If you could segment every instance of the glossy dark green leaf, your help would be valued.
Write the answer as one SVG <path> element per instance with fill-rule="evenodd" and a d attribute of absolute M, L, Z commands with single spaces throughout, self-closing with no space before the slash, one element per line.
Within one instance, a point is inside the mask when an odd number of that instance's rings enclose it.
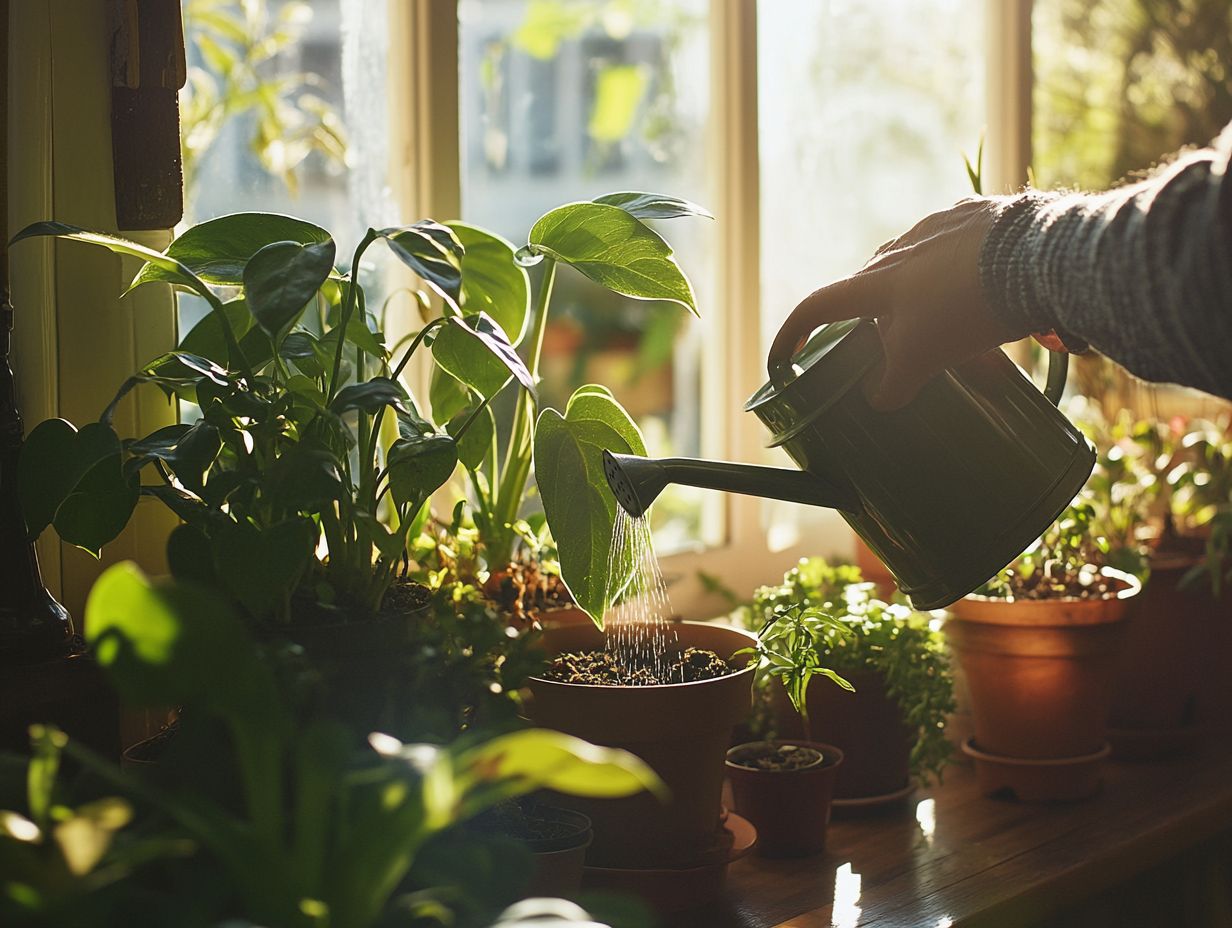
<path fill-rule="evenodd" d="M 465 386 L 458 380 L 438 365 L 433 365 L 430 379 L 429 394 L 429 402 L 433 419 L 438 423 L 446 422 L 470 404 L 470 396 Z"/>
<path fill-rule="evenodd" d="M 417 507 L 450 478 L 458 460 L 456 445 L 452 437 L 444 433 L 435 433 L 414 438 L 399 438 L 390 448 L 387 460 L 391 496 L 400 507 L 409 504 Z"/>
<path fill-rule="evenodd" d="M 217 586 L 219 582 L 213 566 L 212 550 L 208 536 L 198 526 L 191 524 L 181 524 L 172 531 L 168 539 L 166 551 L 168 564 L 172 574 L 179 581 L 194 581 L 210 586 Z"/>
<path fill-rule="evenodd" d="M 288 600 L 311 561 L 316 543 L 315 532 L 307 521 L 296 518 L 281 522 L 261 531 L 250 525 L 235 525 L 216 533 L 212 540 L 213 560 L 217 576 L 222 579 L 228 589 L 254 617 L 265 617 Z"/>
<path fill-rule="evenodd" d="M 62 504 L 77 488 L 87 473 L 100 462 L 114 457 L 118 460 L 121 453 L 121 442 L 111 426 L 100 423 L 90 423 L 79 431 L 64 419 L 51 419 L 38 424 L 25 439 L 18 460 L 17 477 L 18 493 L 30 538 L 37 538 L 53 521 Z"/>
<path fill-rule="evenodd" d="M 231 358 L 224 332 L 223 323 L 216 312 L 209 312 L 180 341 L 179 350 L 208 359 L 228 369 L 238 369 L 237 359 Z M 244 300 L 236 299 L 223 304 L 223 310 L 237 339 L 242 339 L 252 326 L 252 317 Z"/>
<path fill-rule="evenodd" d="M 484 312 L 497 322 L 513 345 L 520 344 L 529 314 L 530 289 L 528 274 L 515 260 L 515 247 L 506 240 L 487 231 L 461 222 L 450 222 L 449 226 L 463 245 L 461 294 L 462 312 L 467 315 Z"/>
<path fill-rule="evenodd" d="M 285 450 L 271 466 L 265 479 L 265 492 L 273 504 L 285 511 L 314 513 L 342 496 L 343 484 L 340 464 L 336 456 L 328 450 L 313 447 L 300 443 Z"/>
<path fill-rule="evenodd" d="M 140 495 L 140 486 L 136 475 L 124 476 L 121 456 L 118 452 L 100 460 L 86 472 L 73 491 L 66 497 L 57 510 L 53 524 L 60 538 L 98 557 L 103 546 L 116 538 L 128 523 Z"/>
<path fill-rule="evenodd" d="M 448 318 L 432 347 L 433 355 L 439 365 L 456 379 L 476 390 L 487 399 L 493 396 L 508 382 L 511 375 L 534 395 L 535 385 L 530 372 L 499 326 L 484 313 L 472 316 Z"/>
<path fill-rule="evenodd" d="M 603 473 L 602 452 L 607 449 L 619 453 L 645 455 L 646 451 L 640 432 L 625 410 L 605 392 L 584 386 L 571 399 L 564 416 L 552 409 L 545 409 L 538 419 L 534 442 L 534 470 L 547 519 L 560 553 L 562 576 L 575 603 L 585 610 L 599 626 L 616 593 L 626 585 L 630 565 L 608 565 L 617 504 Z"/>
<path fill-rule="evenodd" d="M 126 449 L 130 457 L 126 467 L 130 472 L 153 460 L 164 461 L 183 485 L 194 492 L 201 492 L 203 474 L 217 456 L 221 448 L 221 441 L 217 428 L 204 419 L 192 424 L 178 424 L 165 427 L 140 440 L 129 443 Z"/>
<path fill-rule="evenodd" d="M 463 247 L 454 234 L 447 226 L 427 220 L 404 227 L 373 231 L 386 241 L 396 256 L 448 302 L 455 311 L 460 311 Z"/>
<path fill-rule="evenodd" d="M 306 245 L 326 242 L 331 238 L 327 231 L 309 222 L 282 215 L 261 213 L 237 213 L 202 222 L 188 229 L 171 243 L 164 256 L 177 261 L 206 282 L 235 286 L 242 284 L 245 265 L 259 250 L 274 242 L 291 241 Z M 169 280 L 164 269 L 151 261 L 139 272 L 132 285 L 136 286 L 152 280 Z"/>
<path fill-rule="evenodd" d="M 333 269 L 335 245 L 331 238 L 323 242 L 306 245 L 289 241 L 275 242 L 257 251 L 246 264 L 243 274 L 245 297 L 250 311 L 259 326 L 278 344 L 298 319 Z"/>
<path fill-rule="evenodd" d="M 495 419 L 490 407 L 485 406 L 473 420 L 461 438 L 457 437 L 459 431 L 466 422 L 471 420 L 474 410 L 468 409 L 458 414 L 447 423 L 446 430 L 456 439 L 458 459 L 467 469 L 474 470 L 479 468 L 487 455 L 492 449 L 492 443 L 496 428 Z"/>
<path fill-rule="evenodd" d="M 386 406 L 402 410 L 407 396 L 405 389 L 398 383 L 385 377 L 378 377 L 364 383 L 352 384 L 340 389 L 328 409 L 339 415 L 351 410 L 359 410 L 371 414 Z"/>
<path fill-rule="evenodd" d="M 675 301 L 697 315 L 696 302 L 691 285 L 675 260 L 671 248 L 663 238 L 627 211 L 617 206 L 594 202 L 569 204 L 551 211 L 536 222 L 530 233 L 528 246 L 531 251 L 569 264 L 588 277 L 612 291 L 638 299 Z"/>
<path fill-rule="evenodd" d="M 639 192 L 617 192 L 595 198 L 594 202 L 620 207 L 635 217 L 642 220 L 666 219 L 684 217 L 699 217 L 713 219 L 713 215 L 703 207 L 695 203 L 668 195 Z"/>

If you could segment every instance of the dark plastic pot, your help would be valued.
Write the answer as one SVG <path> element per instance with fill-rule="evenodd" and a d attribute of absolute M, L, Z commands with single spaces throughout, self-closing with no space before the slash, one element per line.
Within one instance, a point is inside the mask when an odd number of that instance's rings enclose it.
<path fill-rule="evenodd" d="M 858 799 L 888 795 L 901 790 L 909 784 L 910 753 L 914 742 L 912 733 L 904 722 L 901 708 L 886 695 L 884 679 L 880 673 L 865 670 L 842 674 L 855 688 L 854 694 L 824 678 L 815 678 L 810 682 L 807 694 L 807 707 L 813 736 L 819 741 L 833 745 L 841 750 L 845 759 L 835 781 L 834 794 L 836 799 Z M 782 739 L 804 738 L 802 723 L 781 686 L 776 686 L 774 694 L 777 729 Z"/>
<path fill-rule="evenodd" d="M 666 805 L 647 793 L 614 801 L 558 797 L 553 802 L 583 812 L 592 819 L 595 836 L 588 858 L 589 865 L 607 868 L 687 867 L 704 858 L 719 833 L 723 762 L 733 727 L 746 717 L 751 707 L 751 666 L 716 680 L 654 686 L 599 686 L 530 679 L 529 717 L 537 725 L 561 731 L 600 745 L 627 749 L 647 762 L 666 784 L 672 797 Z M 702 623 L 675 623 L 680 648 L 707 648 L 726 658 L 738 650 L 755 645 L 755 637 L 743 630 Z M 591 624 L 546 629 L 541 640 L 549 655 L 603 648 L 605 635 Z"/>
<path fill-rule="evenodd" d="M 843 765 L 844 753 L 833 745 L 808 741 L 770 741 L 743 744 L 728 750 L 726 765 L 736 812 L 750 821 L 757 830 L 757 852 L 770 857 L 804 857 L 824 851 L 836 776 Z M 793 770 L 766 770 L 750 768 L 739 763 L 741 758 L 757 755 L 786 744 L 811 748 L 820 753 L 822 759 L 816 765 Z"/>
<path fill-rule="evenodd" d="M 535 857 L 535 874 L 526 891 L 526 897 L 572 898 L 580 890 L 587 851 L 593 840 L 593 831 L 590 819 L 580 812 L 564 809 L 537 807 L 535 815 L 561 826 L 561 834 L 552 837 L 525 840 Z"/>

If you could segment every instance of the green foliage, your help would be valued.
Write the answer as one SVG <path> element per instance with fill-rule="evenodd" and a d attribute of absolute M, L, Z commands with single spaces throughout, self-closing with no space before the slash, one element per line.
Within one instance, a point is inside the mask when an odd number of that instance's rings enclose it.
<path fill-rule="evenodd" d="M 628 582 L 633 565 L 608 564 L 618 506 L 603 473 L 602 452 L 607 449 L 618 453 L 646 455 L 646 448 L 636 424 L 605 389 L 592 384 L 579 388 L 569 400 L 564 417 L 552 409 L 544 410 L 538 421 L 534 443 L 537 479 L 547 519 L 561 552 L 561 574 L 574 600 L 602 628 L 605 613 Z"/>
<path fill-rule="evenodd" d="M 757 661 L 754 678 L 754 687 L 764 689 L 774 681 L 782 685 L 803 723 L 806 740 L 813 740 L 807 702 L 807 692 L 814 677 L 823 676 L 851 692 L 855 688 L 833 670 L 822 665 L 823 657 L 830 649 L 830 636 L 850 634 L 844 624 L 825 610 L 800 604 L 792 605 L 779 604 L 772 607 L 771 614 L 759 631 L 757 646 L 736 653 L 754 655 Z"/>
<path fill-rule="evenodd" d="M 302 39 L 313 12 L 310 3 L 252 0 L 185 0 L 183 5 L 186 45 L 195 51 L 200 64 L 189 68 L 187 86 L 181 96 L 180 111 L 183 168 L 189 203 L 195 190 L 201 161 L 226 127 L 247 116 L 251 126 L 250 147 L 266 172 L 281 179 L 292 195 L 298 191 L 298 169 L 310 154 L 318 154 L 332 169 L 345 166 L 347 137 L 337 113 L 321 95 L 321 78 L 315 74 L 288 70 L 284 61 Z"/>
<path fill-rule="evenodd" d="M 86 625 L 101 662 L 119 691 L 143 705 L 180 704 L 199 727 L 184 727 L 176 738 L 196 743 L 211 759 L 181 771 L 174 790 L 155 779 L 130 776 L 52 729 L 37 734 L 27 814 L 0 812 L 0 854 L 31 866 L 5 872 L 0 904 L 19 909 L 33 924 L 63 924 L 61 903 L 78 901 L 90 913 L 95 892 L 112 874 L 129 877 L 117 835 L 138 805 L 151 823 L 144 854 L 184 852 L 188 841 L 200 851 L 189 867 L 219 874 L 193 894 L 183 895 L 183 882 L 124 883 L 134 900 L 146 901 L 151 894 L 176 892 L 173 924 L 211 924 L 226 916 L 258 924 L 352 928 L 374 925 L 392 902 L 418 851 L 431 836 L 500 802 L 541 789 L 595 797 L 620 797 L 663 786 L 647 765 L 626 752 L 598 747 L 555 732 L 529 729 L 447 746 L 404 743 L 386 734 L 370 735 L 370 748 L 356 752 L 345 729 L 294 704 L 236 614 L 209 589 L 172 582 L 151 582 L 129 563 L 105 571 L 87 603 Z M 71 810 L 57 804 L 51 791 L 60 751 L 126 798 Z M 208 783 L 222 774 L 237 784 L 236 796 L 217 796 Z"/>
<path fill-rule="evenodd" d="M 908 729 L 916 736 L 911 755 L 911 770 L 916 777 L 939 776 L 952 750 L 944 732 L 945 718 L 954 709 L 953 684 L 941 634 L 931 628 L 927 614 L 914 613 L 904 606 L 887 604 L 872 597 L 872 584 L 863 583 L 857 567 L 831 564 L 820 558 L 805 559 L 785 575 L 782 585 L 758 588 L 751 604 L 740 611 L 748 628 L 757 629 L 786 615 L 777 632 L 788 636 L 776 649 L 802 648 L 800 635 L 793 641 L 790 633 L 799 620 L 791 615 L 794 609 L 819 612 L 827 618 L 811 620 L 809 638 L 816 651 L 816 663 L 839 676 L 867 671 L 880 675 L 885 683 L 887 695 L 899 706 Z"/>

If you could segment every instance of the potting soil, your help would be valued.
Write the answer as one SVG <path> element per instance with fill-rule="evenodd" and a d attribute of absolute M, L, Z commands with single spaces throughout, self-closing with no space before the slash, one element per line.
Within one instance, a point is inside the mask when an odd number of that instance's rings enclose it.
<path fill-rule="evenodd" d="M 596 650 L 558 655 L 542 675 L 546 679 L 561 682 L 594 685 L 657 685 L 705 680 L 728 675 L 736 670 L 713 651 L 688 647 L 683 651 L 660 655 L 661 659 L 656 666 L 626 662 L 609 650 Z"/>

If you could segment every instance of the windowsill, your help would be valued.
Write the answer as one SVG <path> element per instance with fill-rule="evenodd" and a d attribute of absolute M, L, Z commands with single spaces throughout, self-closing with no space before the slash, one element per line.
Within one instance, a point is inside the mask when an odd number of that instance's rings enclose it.
<path fill-rule="evenodd" d="M 875 817 L 832 822 L 824 854 L 801 860 L 777 861 L 751 856 L 732 864 L 728 874 L 727 911 L 710 923 L 716 928 L 864 928 L 969 928 L 975 926 L 1056 925 L 1062 913 L 1118 886 L 1132 887 L 1139 875 L 1232 828 L 1232 750 L 1212 743 L 1194 757 L 1147 763 L 1108 763 L 1104 791 L 1089 801 L 1072 804 L 1027 804 L 983 798 L 971 768 L 950 766 L 943 786 L 919 790 L 904 807 Z M 1172 903 L 1180 908 L 1187 900 L 1174 898 Z"/>

